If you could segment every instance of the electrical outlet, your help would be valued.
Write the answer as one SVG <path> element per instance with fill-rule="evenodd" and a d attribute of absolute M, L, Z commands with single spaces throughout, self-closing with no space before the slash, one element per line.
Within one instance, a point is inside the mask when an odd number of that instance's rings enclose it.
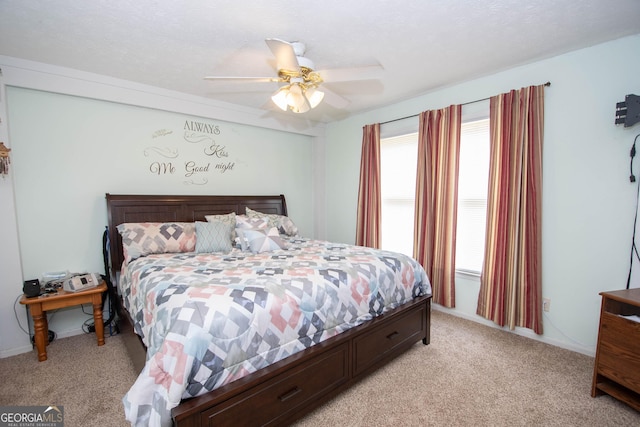
<path fill-rule="evenodd" d="M 548 298 L 544 298 L 543 301 L 543 311 L 545 312 L 549 312 L 550 310 L 550 299 Z"/>

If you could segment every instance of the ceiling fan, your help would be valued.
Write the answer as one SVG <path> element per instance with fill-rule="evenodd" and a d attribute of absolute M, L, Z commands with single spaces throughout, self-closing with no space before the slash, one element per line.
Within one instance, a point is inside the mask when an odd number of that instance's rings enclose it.
<path fill-rule="evenodd" d="M 374 79 L 378 77 L 383 68 L 379 65 L 350 68 L 340 68 L 320 70 L 316 70 L 313 62 L 304 56 L 306 46 L 300 42 L 289 42 L 273 38 L 269 38 L 265 40 L 269 48 L 276 58 L 278 77 L 241 77 L 207 76 L 206 80 L 236 80 L 266 82 L 277 82 L 282 84 L 276 92 L 272 94 L 271 100 L 283 111 L 289 110 L 295 113 L 304 113 L 317 106 L 323 101 L 337 108 L 345 108 L 350 102 L 346 99 L 322 85 L 324 83 Z"/>

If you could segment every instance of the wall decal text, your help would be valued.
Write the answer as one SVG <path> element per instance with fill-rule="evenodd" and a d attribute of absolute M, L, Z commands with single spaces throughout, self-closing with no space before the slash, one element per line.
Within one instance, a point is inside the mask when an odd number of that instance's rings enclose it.
<path fill-rule="evenodd" d="M 230 152 L 226 145 L 215 140 L 222 134 L 222 129 L 217 125 L 191 120 L 185 120 L 183 126 L 183 140 L 191 146 L 196 145 L 201 146 L 200 156 L 206 156 L 204 159 L 193 153 L 193 149 L 185 147 L 182 151 L 175 147 L 168 147 L 150 146 L 144 149 L 145 157 L 160 157 L 171 160 L 154 160 L 149 165 L 149 173 L 158 176 L 182 175 L 186 180 L 182 181 L 187 185 L 202 185 L 207 184 L 212 173 L 225 173 L 234 170 L 235 162 L 229 160 Z M 156 131 L 152 134 L 152 138 L 165 137 L 174 134 L 172 130 L 163 128 Z"/>

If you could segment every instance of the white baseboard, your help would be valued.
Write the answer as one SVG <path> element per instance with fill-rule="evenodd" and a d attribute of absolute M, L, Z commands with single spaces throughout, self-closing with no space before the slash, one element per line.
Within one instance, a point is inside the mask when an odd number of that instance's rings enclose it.
<path fill-rule="evenodd" d="M 432 309 L 446 313 L 487 326 L 497 329 L 499 329 L 541 342 L 558 347 L 583 354 L 591 357 L 595 357 L 595 348 L 587 347 L 575 344 L 573 344 L 539 335 L 528 329 L 522 328 L 516 328 L 515 330 L 511 330 L 505 327 L 501 327 L 493 322 L 475 315 L 474 316 L 441 306 L 437 304 L 432 304 Z"/>
<path fill-rule="evenodd" d="M 34 351 L 34 347 L 31 345 L 22 346 L 2 351 L 0 351 L 0 359 L 17 355 L 29 352 Z M 80 328 L 78 329 L 68 330 L 60 333 L 56 333 L 56 340 L 59 339 L 82 334 L 85 332 Z"/>
<path fill-rule="evenodd" d="M 25 345 L 27 346 L 23 346 L 14 348 L 7 350 L 0 351 L 0 359 L 17 355 L 29 352 L 33 349 L 31 345 Z"/>

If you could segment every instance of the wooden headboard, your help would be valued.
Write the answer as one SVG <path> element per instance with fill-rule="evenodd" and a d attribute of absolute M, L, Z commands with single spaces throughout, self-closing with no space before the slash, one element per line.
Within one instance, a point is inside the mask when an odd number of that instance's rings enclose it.
<path fill-rule="evenodd" d="M 287 209 L 284 195 L 266 196 L 221 196 L 147 195 L 115 195 L 106 193 L 107 202 L 111 265 L 111 277 L 115 280 L 116 274 L 120 269 L 124 259 L 121 238 L 117 230 L 118 225 L 124 223 L 153 222 L 185 222 L 206 221 L 205 215 L 236 213 L 237 214 L 245 214 L 245 207 L 264 213 L 287 215 Z"/>

